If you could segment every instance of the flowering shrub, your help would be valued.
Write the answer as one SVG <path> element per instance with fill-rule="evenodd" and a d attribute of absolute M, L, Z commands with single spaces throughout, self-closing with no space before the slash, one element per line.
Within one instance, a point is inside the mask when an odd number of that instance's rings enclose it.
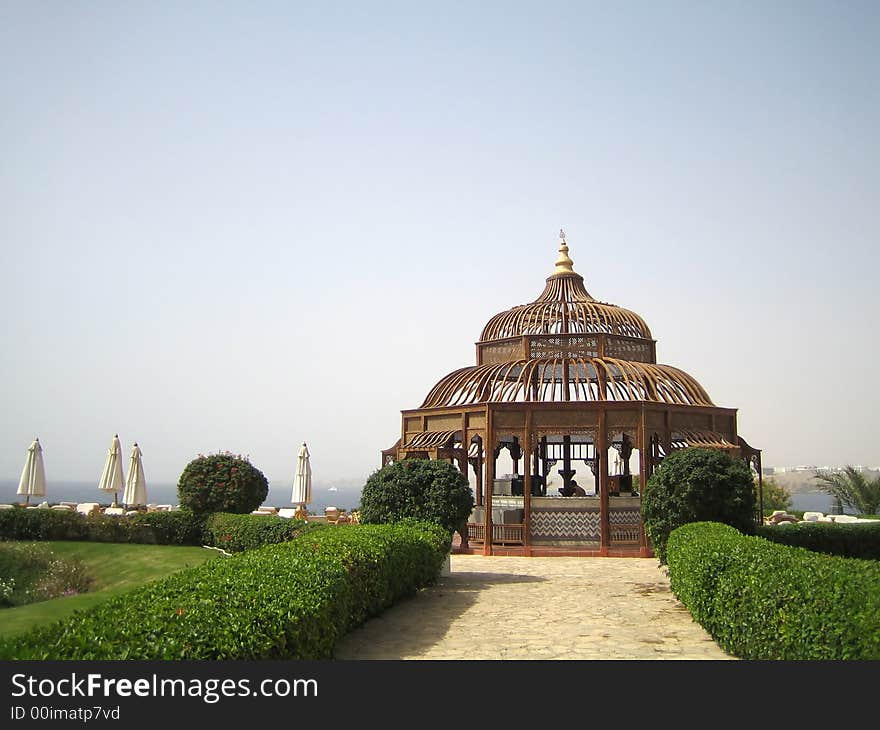
<path fill-rule="evenodd" d="M 0 577 L 0 607 L 11 605 L 11 598 L 14 590 L 15 582 L 14 578 L 6 578 Z"/>
<path fill-rule="evenodd" d="M 247 458 L 227 451 L 207 456 L 200 455 L 186 466 L 178 481 L 179 506 L 188 508 L 197 514 L 221 512 L 248 514 L 262 504 L 268 494 L 268 482 L 263 473 L 250 464 Z"/>
<path fill-rule="evenodd" d="M 48 546 L 32 543 L 0 543 L 0 605 L 10 606 L 26 604 L 50 599 L 65 595 L 71 595 L 88 590 L 92 580 L 83 564 L 77 559 L 60 557 L 51 551 Z"/>

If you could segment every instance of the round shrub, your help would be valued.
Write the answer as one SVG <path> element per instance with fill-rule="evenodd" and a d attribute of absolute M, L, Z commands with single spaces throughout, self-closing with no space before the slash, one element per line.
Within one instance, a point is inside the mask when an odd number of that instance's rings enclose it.
<path fill-rule="evenodd" d="M 665 564 L 666 543 L 672 530 L 687 523 L 709 521 L 727 524 L 747 534 L 754 533 L 756 526 L 755 521 L 756 499 L 751 471 L 744 461 L 720 450 L 697 448 L 685 448 L 671 453 L 649 479 L 642 498 L 642 514 L 646 532 L 660 561 Z"/>
<path fill-rule="evenodd" d="M 268 482 L 265 476 L 245 458 L 226 452 L 207 456 L 201 455 L 186 466 L 178 481 L 179 506 L 187 508 L 198 514 L 225 512 L 242 514 L 251 512 L 263 503 L 268 493 Z"/>
<path fill-rule="evenodd" d="M 360 513 L 360 523 L 390 523 L 410 519 L 434 523 L 443 527 L 451 533 L 463 526 L 473 507 L 474 500 L 466 477 L 448 462 L 423 459 L 411 459 L 397 462 L 379 469 L 369 477 L 362 491 Z"/>

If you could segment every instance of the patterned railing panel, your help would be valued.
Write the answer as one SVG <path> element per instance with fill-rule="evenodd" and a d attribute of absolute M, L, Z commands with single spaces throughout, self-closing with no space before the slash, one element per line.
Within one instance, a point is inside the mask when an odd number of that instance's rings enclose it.
<path fill-rule="evenodd" d="M 610 508 L 609 513 L 610 544 L 639 544 L 641 539 L 641 515 L 639 509 L 625 508 Z"/>
<path fill-rule="evenodd" d="M 493 539 L 491 543 L 500 545 L 509 544 L 524 545 L 524 524 L 492 524 L 492 530 Z M 483 543 L 485 535 L 485 524 L 468 523 L 468 540 L 477 543 Z"/>
<path fill-rule="evenodd" d="M 600 540 L 601 522 L 601 516 L 598 508 L 588 507 L 584 508 L 552 509 L 532 509 L 531 516 L 530 535 L 533 540 L 551 540 L 556 541 L 565 540 L 594 542 Z"/>

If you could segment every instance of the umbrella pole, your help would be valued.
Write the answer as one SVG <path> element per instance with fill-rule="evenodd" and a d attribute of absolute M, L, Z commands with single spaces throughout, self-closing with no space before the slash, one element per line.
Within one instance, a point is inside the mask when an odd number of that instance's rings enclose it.
<path fill-rule="evenodd" d="M 30 494 L 27 494 L 26 497 L 26 505 L 29 505 Z"/>

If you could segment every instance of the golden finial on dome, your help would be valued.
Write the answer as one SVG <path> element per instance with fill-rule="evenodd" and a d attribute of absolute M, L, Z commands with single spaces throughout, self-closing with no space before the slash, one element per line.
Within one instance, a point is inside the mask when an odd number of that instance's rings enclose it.
<path fill-rule="evenodd" d="M 558 274 L 575 273 L 573 269 L 573 261 L 569 256 L 565 233 L 561 228 L 559 234 L 560 241 L 559 256 L 555 264 L 554 275 Z"/>

